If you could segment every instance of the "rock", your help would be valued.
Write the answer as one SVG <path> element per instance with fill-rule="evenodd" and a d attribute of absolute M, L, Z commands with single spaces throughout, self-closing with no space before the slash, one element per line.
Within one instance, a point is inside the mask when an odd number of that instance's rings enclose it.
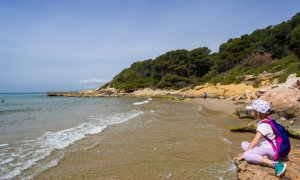
<path fill-rule="evenodd" d="M 284 73 L 284 69 L 283 71 L 281 71 L 274 73 L 267 73 L 266 71 L 258 75 L 258 79 L 263 80 L 271 80 L 278 77 Z"/>
<path fill-rule="evenodd" d="M 261 96 L 261 98 L 271 103 L 272 109 L 273 110 L 274 110 L 283 117 L 287 119 L 293 118 L 294 117 L 298 117 L 300 114 L 300 102 L 297 101 L 298 98 L 300 98 L 300 91 L 295 89 L 275 88 L 277 89 L 271 89 Z"/>
<path fill-rule="evenodd" d="M 110 87 L 106 88 L 105 88 L 98 91 L 98 93 L 99 93 L 110 96 L 111 95 L 115 95 L 119 92 L 114 88 L 108 88 Z"/>
<path fill-rule="evenodd" d="M 295 89 L 295 88 L 297 89 L 298 87 L 297 82 L 300 81 L 300 77 L 296 77 L 296 74 L 290 74 L 287 79 L 285 83 L 279 84 L 278 83 L 278 87 L 282 88 L 286 88 Z"/>
<path fill-rule="evenodd" d="M 258 76 L 250 75 L 245 75 L 244 78 L 245 81 L 255 80 L 257 77 Z"/>
<path fill-rule="evenodd" d="M 235 112 L 237 116 L 241 119 L 246 118 L 252 119 L 253 118 L 250 111 L 246 109 L 246 104 L 241 104 L 236 108 L 236 112 Z"/>
<path fill-rule="evenodd" d="M 258 98 L 259 97 L 266 93 L 268 90 L 264 89 L 259 89 L 259 90 L 255 92 L 255 94 Z"/>
<path fill-rule="evenodd" d="M 294 121 L 293 125 L 290 124 L 290 121 L 282 121 L 277 119 L 276 122 L 280 124 L 285 127 L 285 129 L 287 132 L 290 138 L 299 139 L 300 139 L 300 130 L 299 125 L 300 127 L 300 122 L 299 120 L 295 120 L 296 118 L 291 121 Z M 257 120 L 252 121 L 252 122 L 245 126 L 238 126 L 230 128 L 230 132 L 247 132 L 256 133 L 256 130 L 257 124 L 260 122 Z M 296 122 L 298 123 L 295 123 Z"/>
<path fill-rule="evenodd" d="M 241 126 L 237 127 L 234 127 L 230 129 L 230 132 L 248 132 L 255 133 L 256 131 L 256 126 Z"/>
<path fill-rule="evenodd" d="M 96 92 L 93 90 L 83 90 L 78 92 L 81 93 L 90 94 Z"/>
<path fill-rule="evenodd" d="M 300 90 L 300 80 L 297 80 L 297 81 L 294 86 L 295 86 L 296 89 Z"/>
<path fill-rule="evenodd" d="M 273 168 L 261 165 L 252 164 L 248 163 L 245 161 L 235 161 L 235 165 L 237 166 L 238 172 L 238 179 L 254 179 L 258 180 L 271 179 L 279 179 L 275 176 L 275 172 Z M 287 170 L 285 174 L 281 179 L 300 179 L 300 158 L 299 160 L 300 154 L 300 145 L 296 145 L 294 146 L 293 146 L 290 153 L 288 157 L 288 159 L 282 159 L 283 162 L 284 160 L 287 164 Z"/>
<path fill-rule="evenodd" d="M 279 118 L 280 121 L 284 121 L 285 123 L 286 119 L 287 118 L 282 117 Z"/>
<path fill-rule="evenodd" d="M 195 90 L 199 90 L 204 88 L 204 85 L 200 85 L 202 86 L 197 86 L 193 89 Z"/>
<path fill-rule="evenodd" d="M 293 123 L 290 123 L 289 128 L 291 130 L 299 133 L 300 135 L 300 117 L 298 117 L 290 119 L 291 120 L 289 121 Z"/>

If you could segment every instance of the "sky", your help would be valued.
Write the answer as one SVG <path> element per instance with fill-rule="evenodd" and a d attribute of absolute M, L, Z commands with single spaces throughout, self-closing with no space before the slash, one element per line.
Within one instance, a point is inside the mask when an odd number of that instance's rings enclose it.
<path fill-rule="evenodd" d="M 278 24 L 289 19 L 298 12 L 300 12 L 300 2 L 295 0 L 154 0 L 0 0 L 0 92 L 35 92 L 58 91 L 75 91 L 95 88 L 109 81 L 125 68 L 129 67 L 134 62 L 149 59 L 154 59 L 158 56 L 168 51 L 179 49 L 191 50 L 195 48 L 206 46 L 214 52 L 218 52 L 219 45 L 231 38 L 237 38 L 244 34 L 249 34 L 255 30 Z"/>

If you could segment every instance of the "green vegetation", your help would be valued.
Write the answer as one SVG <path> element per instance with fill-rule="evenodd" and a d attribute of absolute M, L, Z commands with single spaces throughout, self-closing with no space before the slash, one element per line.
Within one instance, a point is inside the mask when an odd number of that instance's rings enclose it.
<path fill-rule="evenodd" d="M 217 83 L 226 84 L 230 84 L 234 83 L 238 84 L 244 80 L 243 76 L 252 74 L 253 75 L 257 75 L 263 73 L 263 72 L 272 73 L 278 72 L 284 70 L 284 74 L 279 77 L 278 79 L 279 83 L 284 82 L 286 82 L 285 81 L 289 74 L 295 73 L 300 75 L 300 59 L 295 56 L 291 55 L 292 56 L 287 56 L 279 60 L 276 60 L 269 64 L 263 65 L 255 68 L 251 66 L 237 67 L 232 68 L 232 69 L 227 72 L 221 73 L 212 77 L 207 81 L 215 84 Z M 257 87 L 260 83 L 259 80 L 254 80 L 253 85 L 253 86 Z"/>
<path fill-rule="evenodd" d="M 230 129 L 230 132 L 247 132 L 256 133 L 256 127 L 254 126 L 237 126 L 239 127 L 234 127 Z"/>
<path fill-rule="evenodd" d="M 263 72 L 276 72 L 284 70 L 284 74 L 279 77 L 279 81 L 283 83 L 289 74 L 295 73 L 300 77 L 300 13 L 298 13 L 287 21 L 274 26 L 269 26 L 263 29 L 259 29 L 250 34 L 243 35 L 239 38 L 229 39 L 227 42 L 220 45 L 218 53 L 211 53 L 211 50 L 206 47 L 200 47 L 189 51 L 183 49 L 170 51 L 153 59 L 133 63 L 129 68 L 125 69 L 120 73 L 109 83 L 103 86 L 113 85 L 118 89 L 130 90 L 147 87 L 158 88 L 170 88 L 174 89 L 201 84 L 206 82 L 226 84 L 239 83 L 243 81 L 243 75 L 257 75 Z M 253 82 L 253 86 L 258 86 L 260 82 Z"/>

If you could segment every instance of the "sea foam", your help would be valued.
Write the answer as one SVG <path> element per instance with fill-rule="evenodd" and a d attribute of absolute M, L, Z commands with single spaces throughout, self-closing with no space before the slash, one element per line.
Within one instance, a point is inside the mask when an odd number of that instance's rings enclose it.
<path fill-rule="evenodd" d="M 150 102 L 147 100 L 144 101 L 140 102 L 134 102 L 133 105 L 140 105 L 145 104 Z"/>
<path fill-rule="evenodd" d="M 93 116 L 89 122 L 83 123 L 77 126 L 72 128 L 66 129 L 56 132 L 47 132 L 43 135 L 35 139 L 29 140 L 25 140 L 14 144 L 15 148 L 10 147 L 10 145 L 6 144 L 0 144 L 2 145 L 0 157 L 0 179 L 7 179 L 14 178 L 22 173 L 22 171 L 31 167 L 38 161 L 50 155 L 52 151 L 56 149 L 59 150 L 63 149 L 75 142 L 84 138 L 88 134 L 94 134 L 99 133 L 105 129 L 108 126 L 121 123 L 134 118 L 144 113 L 143 112 L 134 110 L 127 113 L 123 113 L 106 116 L 105 117 L 99 116 Z M 58 163 L 55 161 L 49 163 L 52 163 L 46 166 L 50 167 Z"/>
<path fill-rule="evenodd" d="M 226 138 L 224 137 L 223 136 L 222 140 L 227 143 L 230 144 L 232 144 L 232 142 Z"/>
<path fill-rule="evenodd" d="M 8 144 L 0 144 L 0 148 L 3 148 L 8 146 Z"/>

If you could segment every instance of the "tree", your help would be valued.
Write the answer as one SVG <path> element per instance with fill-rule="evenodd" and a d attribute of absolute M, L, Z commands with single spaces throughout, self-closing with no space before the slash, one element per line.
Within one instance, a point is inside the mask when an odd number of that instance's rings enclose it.
<path fill-rule="evenodd" d="M 287 22 L 291 25 L 291 28 L 295 28 L 296 26 L 300 25 L 300 13 L 298 13 L 292 17 L 290 21 Z"/>
<path fill-rule="evenodd" d="M 207 58 L 211 52 L 211 51 L 209 48 L 205 47 L 200 47 L 202 48 L 198 48 L 191 50 L 188 54 L 188 68 L 190 69 L 194 76 L 199 77 L 203 76 L 205 74 L 210 70 L 210 66 L 212 66 L 212 65 L 211 61 L 207 60 Z"/>
<path fill-rule="evenodd" d="M 300 56 L 300 25 L 299 25 L 293 29 L 291 33 L 291 37 L 290 42 L 291 48 L 299 58 Z"/>

